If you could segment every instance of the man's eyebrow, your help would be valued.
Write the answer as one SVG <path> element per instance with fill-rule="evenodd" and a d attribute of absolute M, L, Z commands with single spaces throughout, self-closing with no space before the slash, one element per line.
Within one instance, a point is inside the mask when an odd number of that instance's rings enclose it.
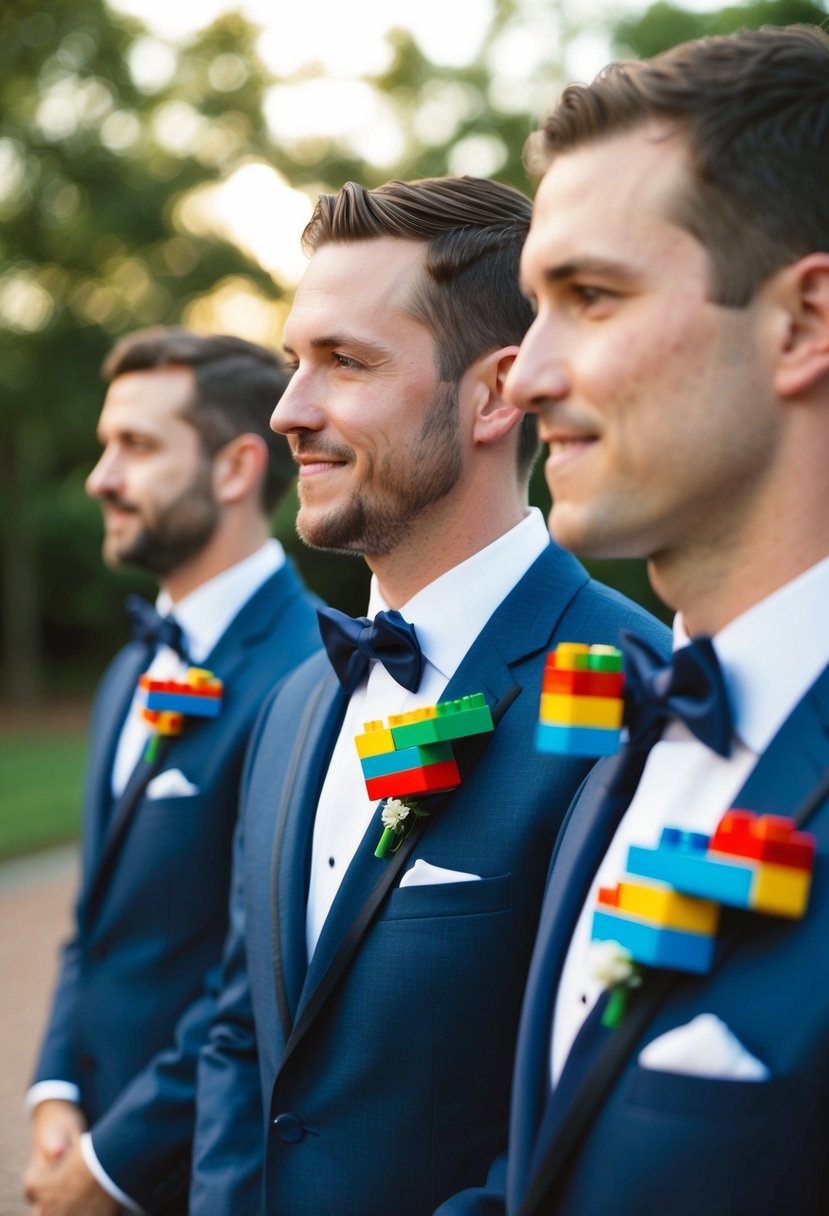
<path fill-rule="evenodd" d="M 309 345 L 314 350 L 331 350 L 346 346 L 357 346 L 363 349 L 381 352 L 387 349 L 384 344 L 366 338 L 362 338 L 357 335 L 344 333 L 340 334 L 323 335 L 310 339 Z M 296 351 L 287 343 L 283 343 L 283 351 L 286 356 L 296 357 Z"/>
<path fill-rule="evenodd" d="M 564 281 L 586 273 L 611 274 L 617 277 L 633 279 L 635 275 L 633 269 L 621 262 L 603 258 L 587 256 L 570 260 L 545 268 L 542 273 L 543 280 L 548 283 L 554 283 Z"/>

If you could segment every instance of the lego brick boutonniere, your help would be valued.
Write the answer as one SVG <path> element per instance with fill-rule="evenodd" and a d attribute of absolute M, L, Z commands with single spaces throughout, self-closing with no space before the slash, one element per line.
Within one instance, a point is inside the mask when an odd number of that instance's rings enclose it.
<path fill-rule="evenodd" d="M 217 717 L 220 711 L 223 694 L 223 682 L 207 669 L 189 667 L 182 680 L 164 680 L 154 679 L 145 673 L 139 679 L 139 692 L 142 703 L 140 709 L 141 717 L 154 728 L 154 733 L 147 745 L 145 760 L 150 764 L 155 757 L 161 737 L 179 735 L 183 731 L 186 717 Z"/>
<path fill-rule="evenodd" d="M 387 726 L 382 721 L 366 722 L 364 733 L 355 737 L 355 741 L 369 797 L 373 800 L 390 799 L 382 813 L 384 831 L 375 854 L 381 858 L 396 850 L 420 818 L 429 815 L 415 800 L 415 796 L 448 791 L 460 785 L 461 777 L 452 746 L 459 739 L 493 730 L 492 716 L 483 695 L 479 693 L 389 717 Z"/>
<path fill-rule="evenodd" d="M 616 886 L 599 889 L 592 922 L 592 939 L 597 958 L 617 963 L 620 979 L 609 978 L 604 986 L 611 988 L 611 997 L 603 1024 L 616 1025 L 624 1009 L 624 1000 L 613 1000 L 617 985 L 632 987 L 624 968 L 640 965 L 705 975 L 713 966 L 722 905 L 751 913 L 798 919 L 806 914 L 817 840 L 812 834 L 798 831 L 794 819 L 733 808 L 728 810 L 710 836 L 666 826 L 656 847 L 631 846 L 628 851 L 625 877 Z"/>

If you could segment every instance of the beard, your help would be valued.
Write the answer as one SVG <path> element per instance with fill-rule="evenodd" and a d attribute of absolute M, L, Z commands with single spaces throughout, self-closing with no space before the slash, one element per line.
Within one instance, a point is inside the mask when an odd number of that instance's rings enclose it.
<path fill-rule="evenodd" d="M 199 468 L 190 485 L 168 504 L 158 509 L 152 521 L 141 515 L 139 508 L 112 495 L 104 499 L 123 509 L 132 511 L 141 519 L 142 527 L 134 539 L 120 547 L 104 538 L 104 557 L 111 566 L 132 565 L 158 576 L 166 576 L 198 555 L 215 533 L 219 518 L 219 509 L 213 494 L 210 463 Z"/>
<path fill-rule="evenodd" d="M 377 462 L 368 456 L 364 484 L 355 489 L 348 501 L 321 517 L 314 517 L 300 506 L 296 522 L 297 534 L 309 547 L 330 551 L 380 556 L 392 553 L 406 536 L 416 518 L 427 508 L 447 495 L 456 485 L 461 473 L 462 459 L 459 438 L 457 383 L 439 385 L 428 408 L 415 443 L 406 450 L 388 449 Z M 353 463 L 355 455 L 351 448 L 328 445 L 324 451 Z M 320 444 L 309 440 L 308 447 L 320 453 Z M 301 436 L 295 451 L 302 451 Z"/>

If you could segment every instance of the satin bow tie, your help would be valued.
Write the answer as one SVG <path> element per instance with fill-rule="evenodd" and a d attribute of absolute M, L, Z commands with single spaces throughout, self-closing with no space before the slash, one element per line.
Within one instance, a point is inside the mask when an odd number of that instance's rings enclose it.
<path fill-rule="evenodd" d="M 168 646 L 187 662 L 188 658 L 186 645 L 181 627 L 172 615 L 162 617 L 151 604 L 138 595 L 133 594 L 127 597 L 125 604 L 125 613 L 133 639 L 149 645 Z"/>
<path fill-rule="evenodd" d="M 398 684 L 412 692 L 417 691 L 422 674 L 423 658 L 414 628 L 395 610 L 379 612 L 373 621 L 365 617 L 355 618 L 331 608 L 321 608 L 318 613 L 321 636 L 330 660 L 345 691 L 350 695 L 365 676 L 372 660 L 379 660 Z"/>
<path fill-rule="evenodd" d="M 731 712 L 721 669 L 710 638 L 700 636 L 674 653 L 672 662 L 666 662 L 646 641 L 623 629 L 620 633 L 620 647 L 623 651 L 625 664 L 625 723 L 629 728 L 631 744 L 648 749 L 656 742 L 665 723 L 672 718 L 679 718 L 700 741 L 722 756 L 730 755 L 732 728 Z"/>

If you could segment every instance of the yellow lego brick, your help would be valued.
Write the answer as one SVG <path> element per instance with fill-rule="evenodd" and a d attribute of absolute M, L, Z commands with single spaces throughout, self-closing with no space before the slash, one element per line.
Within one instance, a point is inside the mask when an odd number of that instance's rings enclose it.
<path fill-rule="evenodd" d="M 437 708 L 435 704 L 430 706 L 422 707 L 399 714 L 390 715 L 388 720 L 389 728 L 398 727 L 434 718 L 437 716 Z"/>
<path fill-rule="evenodd" d="M 796 918 L 802 917 L 806 909 L 811 881 L 811 871 L 770 863 L 762 863 L 756 866 L 757 873 L 751 888 L 750 906 L 757 911 Z"/>
<path fill-rule="evenodd" d="M 555 648 L 555 666 L 560 670 L 587 670 L 587 658 L 590 648 L 587 644 L 579 643 L 566 643 L 562 642 Z"/>
<path fill-rule="evenodd" d="M 669 889 L 622 881 L 619 885 L 618 910 L 642 917 L 665 928 L 675 929 L 710 935 L 717 933 L 720 906 L 718 902 L 680 894 Z"/>
<path fill-rule="evenodd" d="M 382 721 L 374 721 L 363 724 L 365 733 L 355 736 L 355 743 L 360 760 L 395 750 L 391 730 L 383 727 Z"/>
<path fill-rule="evenodd" d="M 540 704 L 540 720 L 548 723 L 617 729 L 621 728 L 624 704 L 621 698 L 572 695 L 556 693 L 550 693 L 541 695 Z"/>

